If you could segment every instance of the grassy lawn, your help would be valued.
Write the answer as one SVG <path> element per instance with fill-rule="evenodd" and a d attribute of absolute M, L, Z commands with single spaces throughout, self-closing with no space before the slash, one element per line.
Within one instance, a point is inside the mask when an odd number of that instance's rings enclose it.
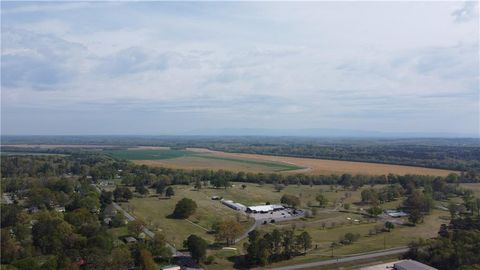
<path fill-rule="evenodd" d="M 480 198 L 480 183 L 464 183 L 460 184 L 460 187 L 472 190 L 474 193 L 475 197 Z"/>
<path fill-rule="evenodd" d="M 206 188 L 198 191 L 189 186 L 175 186 L 175 196 L 170 199 L 165 199 L 156 197 L 134 198 L 127 203 L 123 203 L 122 207 L 134 215 L 143 219 L 153 231 L 159 230 L 164 232 L 169 242 L 176 245 L 176 247 L 181 247 L 184 240 L 191 234 L 195 234 L 211 242 L 214 242 L 214 237 L 207 232 L 215 221 L 227 219 L 235 219 L 240 215 L 242 225 L 246 228 L 250 226 L 253 221 L 249 220 L 246 216 L 223 205 L 218 201 L 211 200 L 208 194 L 214 192 Z M 185 197 L 194 200 L 198 206 L 196 212 L 188 220 L 166 218 L 173 212 L 176 202 Z"/>
<path fill-rule="evenodd" d="M 386 248 L 390 248 L 408 245 L 408 243 L 421 237 L 426 238 L 436 237 L 441 223 L 449 223 L 444 218 L 448 216 L 448 212 L 438 210 L 434 210 L 431 214 L 425 217 L 424 223 L 418 225 L 414 227 L 406 226 L 398 226 L 390 232 L 385 232 L 370 236 L 368 231 L 376 226 L 384 223 L 379 221 L 374 223 L 351 225 L 345 225 L 330 229 L 325 229 L 308 226 L 304 229 L 301 227 L 297 226 L 298 233 L 304 230 L 308 231 L 313 239 L 313 246 L 318 245 L 318 250 L 313 250 L 305 256 L 296 257 L 289 261 L 285 261 L 271 265 L 274 266 L 279 266 L 310 262 L 325 259 L 330 259 L 331 254 L 330 243 L 336 241 L 347 232 L 358 233 L 362 236 L 358 241 L 350 245 L 345 245 L 334 248 L 334 256 L 338 256 L 373 251 Z M 275 225 L 267 225 L 261 230 L 272 230 Z"/>

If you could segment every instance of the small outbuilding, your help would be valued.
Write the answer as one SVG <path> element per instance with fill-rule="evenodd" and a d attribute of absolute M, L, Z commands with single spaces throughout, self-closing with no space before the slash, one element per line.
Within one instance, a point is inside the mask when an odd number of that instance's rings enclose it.
<path fill-rule="evenodd" d="M 124 242 L 128 244 L 132 243 L 136 243 L 138 242 L 137 239 L 131 236 L 126 237 L 124 238 Z"/>

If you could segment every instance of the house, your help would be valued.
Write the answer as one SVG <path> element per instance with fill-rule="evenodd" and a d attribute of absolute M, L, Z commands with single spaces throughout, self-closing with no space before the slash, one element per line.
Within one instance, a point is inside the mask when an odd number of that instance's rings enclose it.
<path fill-rule="evenodd" d="M 109 225 L 111 224 L 112 220 L 112 218 L 108 217 L 103 219 L 104 223 L 104 224 Z"/>
<path fill-rule="evenodd" d="M 59 207 L 55 207 L 55 211 L 63 213 L 66 211 L 65 208 L 66 207 L 62 207 L 58 206 Z"/>
<path fill-rule="evenodd" d="M 169 265 L 162 267 L 161 270 L 181 270 L 181 267 L 177 265 Z"/>
<path fill-rule="evenodd" d="M 408 214 L 400 210 L 394 209 L 387 209 L 384 211 L 388 216 L 396 218 L 403 217 L 407 216 Z"/>
<path fill-rule="evenodd" d="M 126 237 L 123 239 L 125 243 L 129 244 L 132 243 L 137 243 L 137 239 L 131 236 L 127 236 L 129 237 Z"/>

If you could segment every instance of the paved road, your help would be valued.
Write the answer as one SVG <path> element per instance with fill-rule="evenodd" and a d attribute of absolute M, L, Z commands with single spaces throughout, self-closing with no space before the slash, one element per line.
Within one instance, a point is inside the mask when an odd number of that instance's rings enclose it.
<path fill-rule="evenodd" d="M 282 216 L 278 217 L 278 216 L 271 218 L 273 217 L 261 218 L 255 218 L 255 216 L 246 214 L 249 218 L 253 218 L 255 221 L 249 229 L 236 239 L 235 238 L 235 242 L 238 242 L 248 237 L 248 234 L 266 221 L 268 223 L 272 222 L 271 221 L 271 220 L 275 220 L 278 222 L 293 220 L 298 219 L 304 216 L 304 212 L 303 211 L 301 215 L 289 216 L 290 217 Z"/>
<path fill-rule="evenodd" d="M 301 264 L 286 266 L 285 267 L 269 268 L 272 270 L 284 270 L 299 269 L 310 268 L 341 263 L 349 262 L 359 260 L 368 259 L 372 258 L 398 254 L 405 253 L 409 248 L 397 248 L 383 251 L 368 253 L 347 256 L 329 260 Z"/>
<path fill-rule="evenodd" d="M 255 220 L 255 223 L 245 232 L 239 237 L 236 240 L 235 238 L 235 243 L 240 241 L 248 237 L 248 235 L 251 231 L 255 230 L 257 226 L 263 223 L 263 220 Z"/>

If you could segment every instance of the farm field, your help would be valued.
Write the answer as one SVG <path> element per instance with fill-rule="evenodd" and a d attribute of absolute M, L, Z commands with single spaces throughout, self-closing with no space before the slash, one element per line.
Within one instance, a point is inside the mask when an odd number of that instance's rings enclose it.
<path fill-rule="evenodd" d="M 445 176 L 452 172 L 448 170 L 409 166 L 386 164 L 348 161 L 331 160 L 307 158 L 288 157 L 254 154 L 234 153 L 230 153 L 218 151 L 211 151 L 207 149 L 196 148 L 192 148 L 188 150 L 203 152 L 208 152 L 223 157 L 250 158 L 289 163 L 308 168 L 300 171 L 303 173 L 312 174 L 322 174 L 326 175 L 331 174 L 341 174 L 345 173 L 371 175 L 385 175 L 391 173 L 400 175 L 411 174 L 419 174 L 428 175 Z M 299 171 L 288 171 L 292 173 Z"/>
<path fill-rule="evenodd" d="M 160 166 L 183 169 L 203 169 L 241 171 L 260 172 L 269 173 L 303 169 L 303 167 L 280 161 L 272 161 L 260 159 L 239 157 L 232 157 L 220 156 L 213 153 L 184 150 L 177 150 L 161 148 L 132 148 L 125 150 L 110 150 L 105 152 L 113 157 L 131 160 L 138 164 L 142 164 L 154 166 Z"/>
<path fill-rule="evenodd" d="M 133 160 L 134 163 L 152 166 L 160 166 L 181 169 L 209 169 L 216 170 L 221 169 L 235 171 L 260 172 L 266 173 L 271 172 L 317 174 L 329 175 L 332 174 L 345 174 L 343 173 L 370 175 L 386 175 L 390 173 L 401 175 L 410 174 L 445 176 L 454 171 L 439 169 L 409 166 L 386 164 L 331 160 L 264 155 L 236 153 L 230 153 L 199 148 L 189 148 L 185 151 L 148 148 L 150 149 L 131 149 L 124 151 L 110 151 L 114 156 L 121 157 Z M 138 153 L 131 153 L 131 152 L 141 151 Z"/>

